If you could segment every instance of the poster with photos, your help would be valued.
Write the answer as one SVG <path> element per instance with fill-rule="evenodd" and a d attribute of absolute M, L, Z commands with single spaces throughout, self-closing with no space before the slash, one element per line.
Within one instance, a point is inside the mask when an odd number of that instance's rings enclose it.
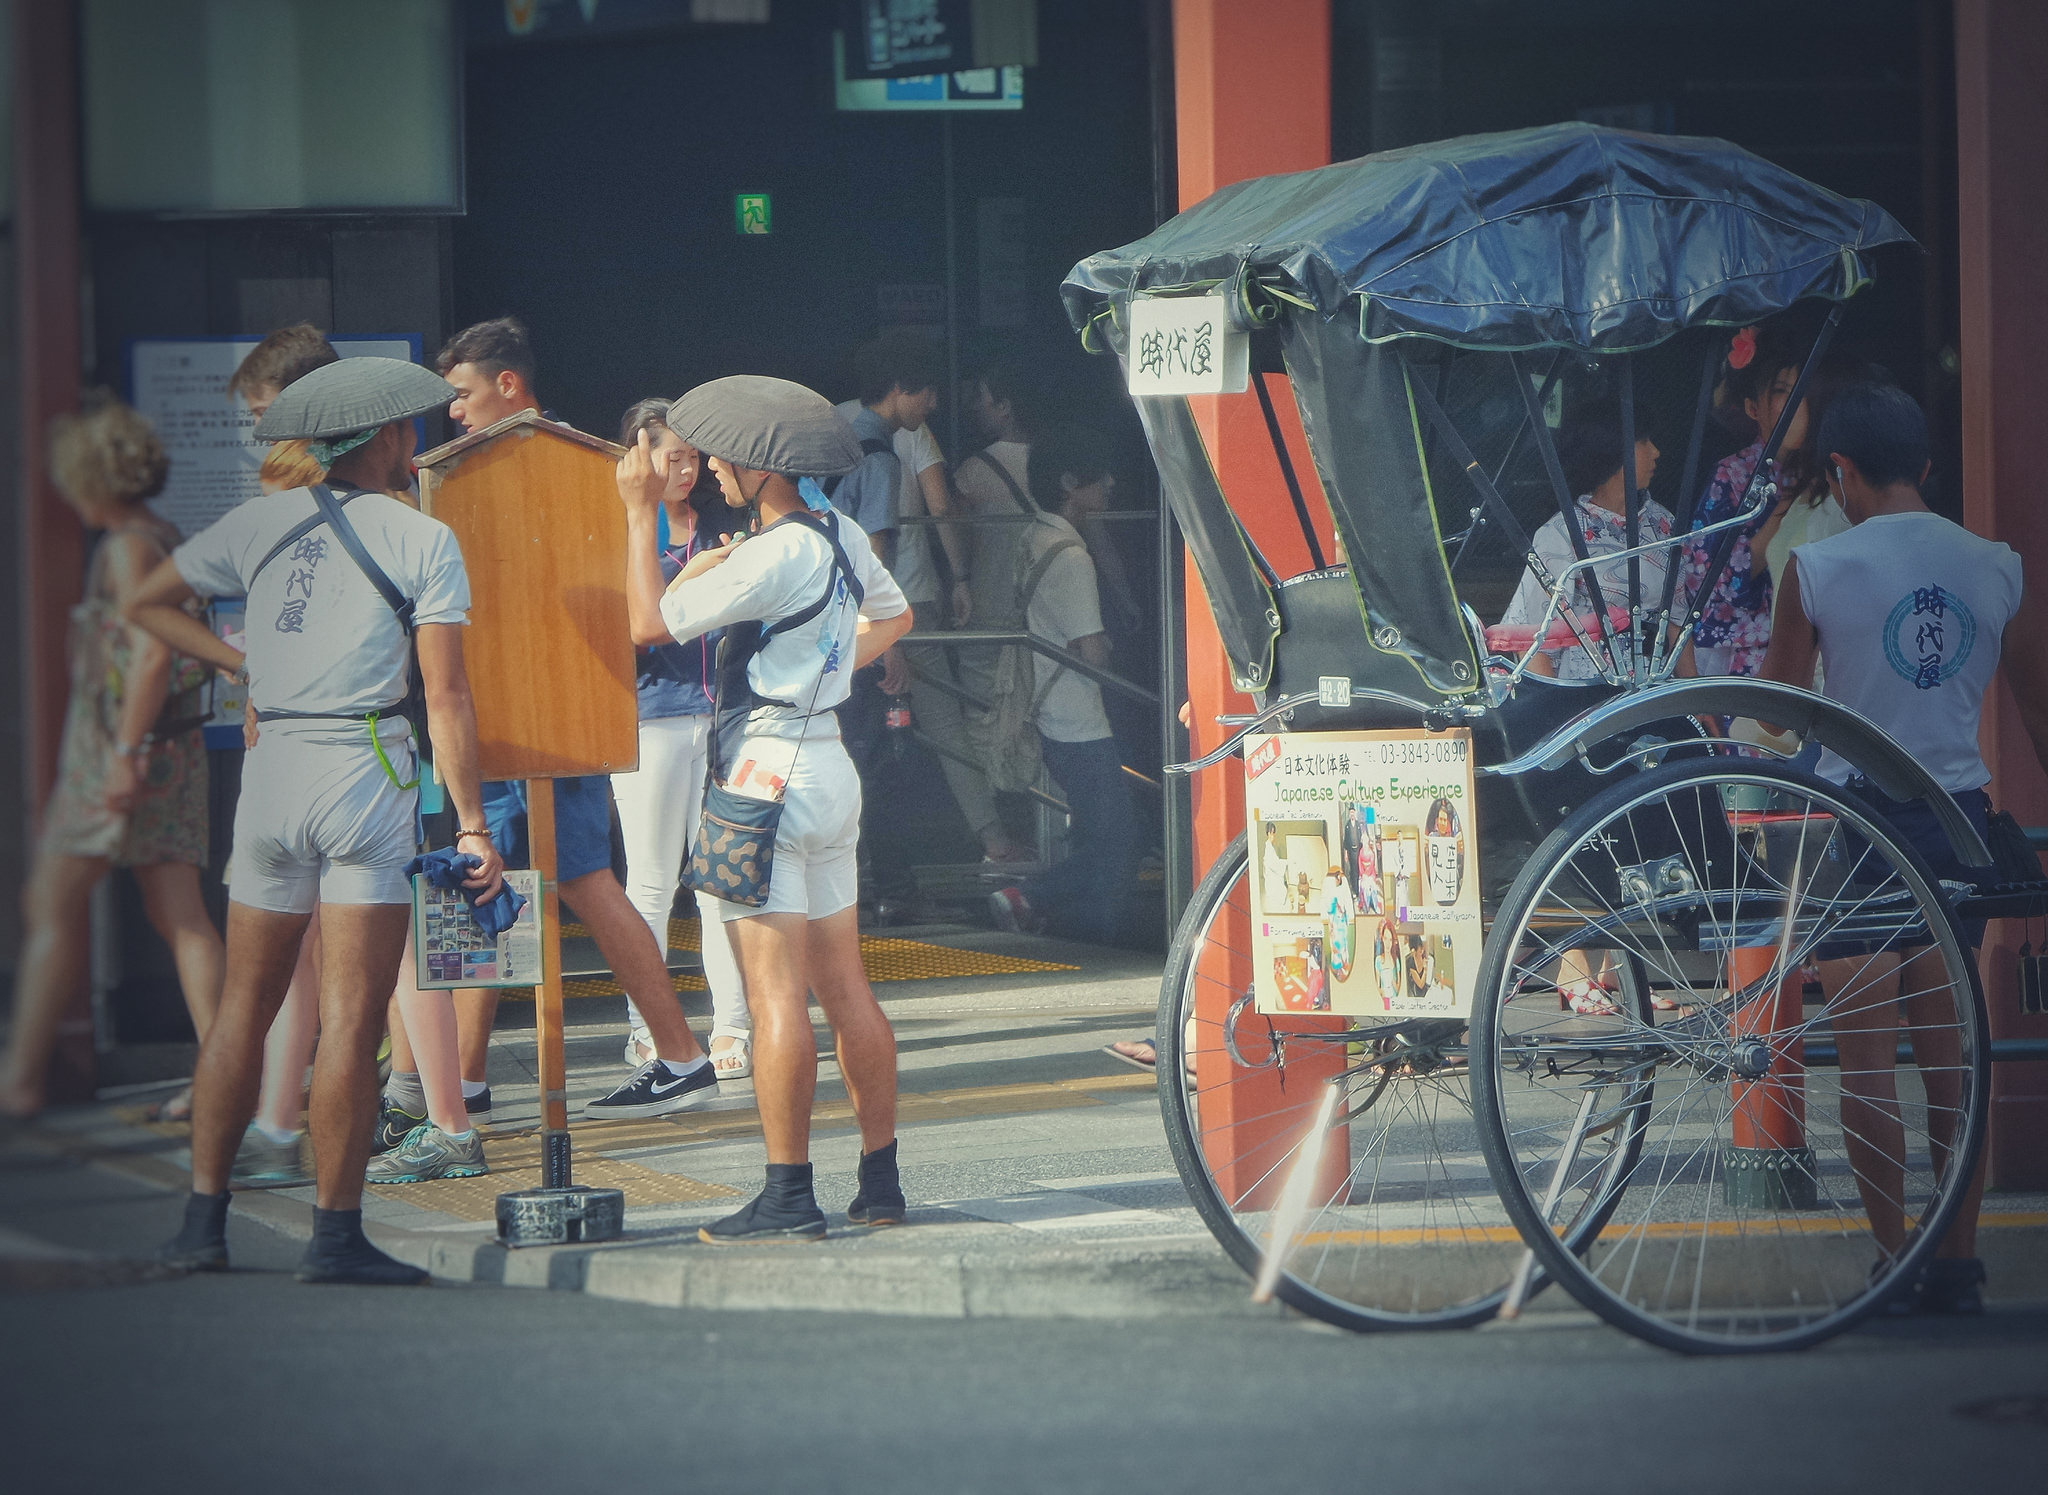
<path fill-rule="evenodd" d="M 1372 1017 L 1468 1017 L 1477 979 L 1482 939 L 1471 733 L 1457 730 L 1254 734 L 1245 740 L 1246 784 L 1253 893 L 1253 957 L 1257 1011 L 1268 1014 L 1321 1012 Z"/>
<path fill-rule="evenodd" d="M 540 910 L 540 874 L 530 870 L 507 870 L 503 880 L 528 900 L 513 926 L 492 938 L 479 929 L 460 890 L 436 887 L 422 875 L 414 875 L 414 944 L 417 984 L 421 989 L 533 986 L 542 980 L 542 936 Z"/>

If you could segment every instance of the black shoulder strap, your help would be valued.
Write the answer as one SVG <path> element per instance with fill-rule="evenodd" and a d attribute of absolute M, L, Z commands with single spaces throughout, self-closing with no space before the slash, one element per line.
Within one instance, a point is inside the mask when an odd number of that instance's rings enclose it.
<path fill-rule="evenodd" d="M 1034 514 L 1040 512 L 1039 507 L 1016 480 L 1003 463 L 991 456 L 987 448 L 982 448 L 970 455 L 968 461 L 979 460 L 1001 480 L 1023 512 Z"/>
<path fill-rule="evenodd" d="M 834 589 L 834 574 L 843 575 L 857 605 L 864 601 L 864 588 L 836 533 L 837 525 L 807 511 L 789 514 L 776 524 L 795 522 L 823 538 L 832 551 L 832 565 L 823 594 L 813 603 L 798 612 L 763 627 L 761 637 L 764 643 L 769 637 L 798 627 L 818 616 L 831 600 Z"/>
<path fill-rule="evenodd" d="M 309 533 L 327 523 L 326 515 L 321 511 L 317 503 L 314 512 L 289 529 L 269 550 L 248 577 L 247 585 L 252 588 L 256 577 L 283 552 Z"/>
<path fill-rule="evenodd" d="M 332 492 L 325 485 L 315 485 L 311 491 L 322 515 L 339 542 L 397 617 L 403 631 L 409 637 L 413 631 L 414 600 L 407 597 L 369 554 Z"/>

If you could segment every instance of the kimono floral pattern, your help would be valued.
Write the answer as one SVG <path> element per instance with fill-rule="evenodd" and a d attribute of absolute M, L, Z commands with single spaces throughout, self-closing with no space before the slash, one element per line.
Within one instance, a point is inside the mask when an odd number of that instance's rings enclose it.
<path fill-rule="evenodd" d="M 1694 630 L 1694 646 L 1702 655 L 1701 672 L 1754 676 L 1763 664 L 1770 637 L 1773 605 L 1773 580 L 1768 570 L 1754 567 L 1753 538 L 1768 519 L 1767 510 L 1737 529 L 1728 565 Z M 1695 532 L 1739 513 L 1763 447 L 1760 441 L 1720 461 L 1692 519 Z M 1697 590 L 1707 570 L 1718 536 L 1689 538 L 1682 551 L 1680 601 Z M 1779 479 L 1775 460 L 1766 472 L 1770 481 Z M 1723 663 L 1721 670 L 1709 670 L 1711 663 Z"/>

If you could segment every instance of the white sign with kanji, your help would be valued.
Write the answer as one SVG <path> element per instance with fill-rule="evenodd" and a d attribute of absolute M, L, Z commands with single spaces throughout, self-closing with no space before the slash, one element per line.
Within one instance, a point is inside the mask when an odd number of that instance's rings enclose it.
<path fill-rule="evenodd" d="M 1224 295 L 1135 298 L 1130 307 L 1131 322 L 1127 368 L 1130 394 L 1137 396 L 1237 393 L 1248 388 L 1249 335 L 1229 322 Z"/>

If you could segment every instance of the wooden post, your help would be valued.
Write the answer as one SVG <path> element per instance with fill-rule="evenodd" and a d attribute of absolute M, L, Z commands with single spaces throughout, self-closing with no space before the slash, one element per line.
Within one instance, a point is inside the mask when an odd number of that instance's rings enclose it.
<path fill-rule="evenodd" d="M 537 1064 L 542 1112 L 542 1185 L 553 1189 L 571 1184 L 571 1154 L 566 1097 L 566 1065 L 555 820 L 555 802 L 552 780 L 527 780 L 528 834 L 532 866 L 541 878 L 542 980 L 536 992 Z"/>
<path fill-rule="evenodd" d="M 17 546 L 18 612 L 24 719 L 21 741 L 24 847 L 34 845 L 56 776 L 68 691 L 67 633 L 71 608 L 82 594 L 85 547 L 83 528 L 53 487 L 48 470 L 48 430 L 53 417 L 78 410 L 82 364 L 77 88 L 77 18 L 72 0 L 14 6 L 14 241 L 19 348 L 20 500 Z M 89 982 L 69 996 L 47 1079 L 48 1099 L 55 1104 L 91 1100 L 98 1080 Z"/>
<path fill-rule="evenodd" d="M 2038 414 L 2048 396 L 2048 362 L 2040 354 L 2048 335 L 2048 296 L 2040 285 L 2040 267 L 2048 250 L 2048 200 L 2042 194 L 2038 144 L 2048 133 L 2048 92 L 2040 84 L 2048 62 L 2048 9 L 2032 0 L 1958 0 L 1955 6 L 1964 518 L 1972 532 L 2010 544 L 2021 555 L 2029 590 L 2048 586 L 2048 509 L 2039 500 L 2040 476 L 2048 461 L 2048 426 Z M 2048 1065 L 2018 1063 L 1993 1066 L 1988 1147 L 1990 1188 L 2022 1191 L 2048 1188 Z M 2001 683 L 1987 700 L 1980 737 L 1997 803 L 2027 826 L 2048 825 L 2048 790 L 2008 689 Z M 2048 1018 L 2023 1012 L 2016 973 L 2018 946 L 2029 937 L 2022 920 L 1991 923 L 1981 961 L 1993 1040 L 2048 1037 Z"/>
<path fill-rule="evenodd" d="M 478 723 L 480 774 L 486 781 L 526 781 L 531 865 L 541 878 L 542 979 L 536 990 L 537 1065 L 542 1107 L 542 1187 L 561 1190 L 571 1184 L 554 779 L 627 771 L 637 763 L 638 729 L 633 656 L 623 586 L 625 523 L 612 478 L 621 447 L 525 411 L 424 454 L 418 460 L 424 511 L 450 525 L 461 544 L 471 584 L 470 637 L 465 649 Z"/>

